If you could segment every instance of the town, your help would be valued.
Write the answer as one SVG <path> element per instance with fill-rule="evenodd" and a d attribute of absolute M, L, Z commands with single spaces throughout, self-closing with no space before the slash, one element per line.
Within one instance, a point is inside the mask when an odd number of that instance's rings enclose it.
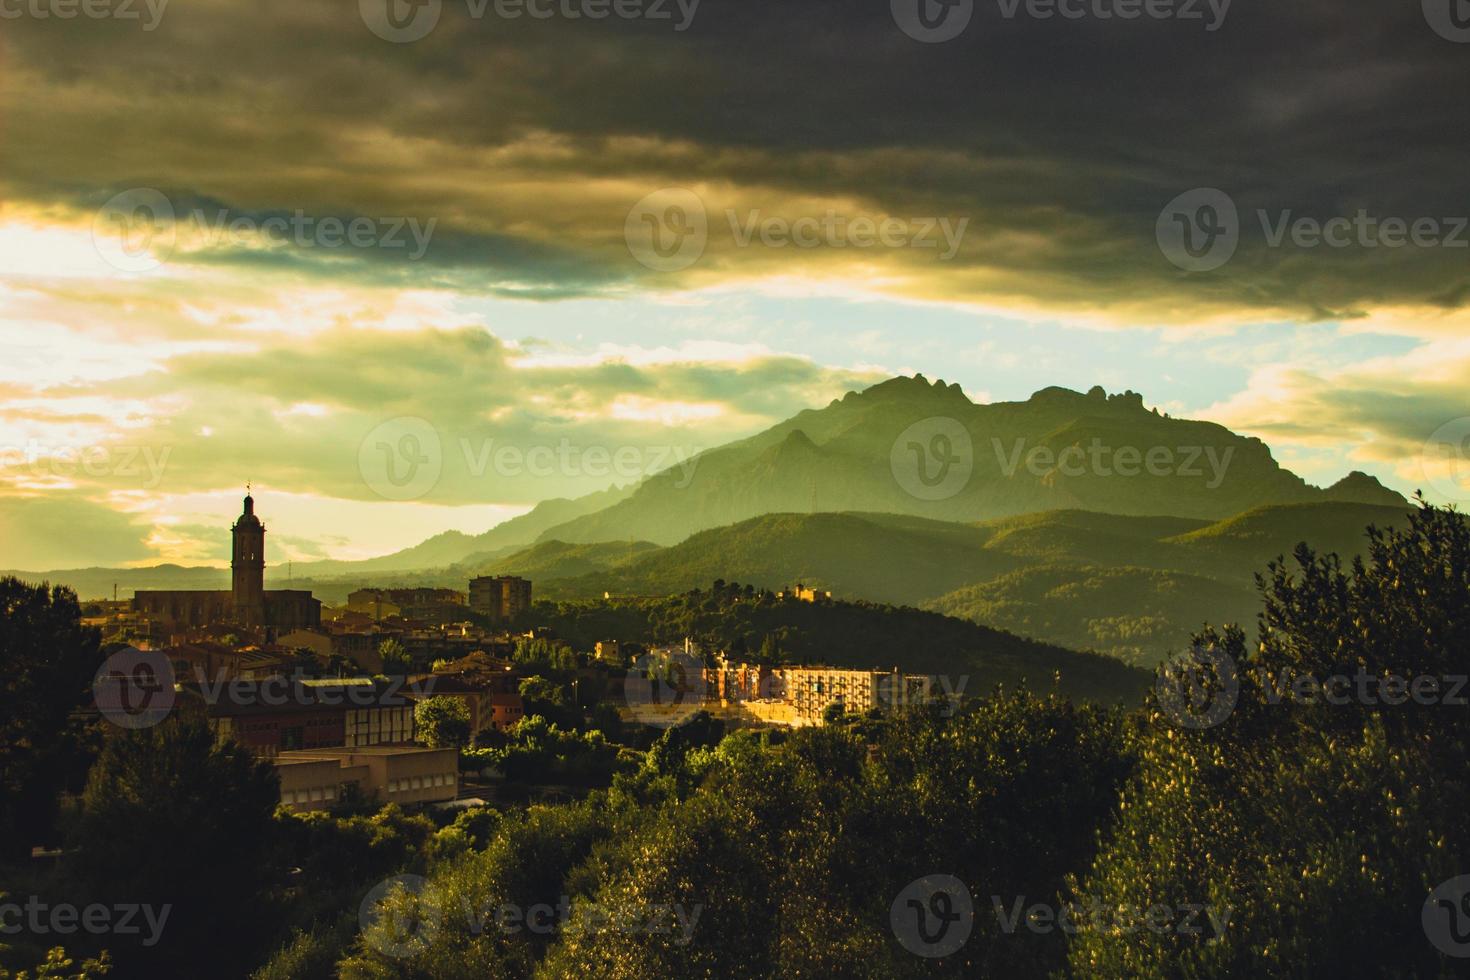
<path fill-rule="evenodd" d="M 94 686 L 99 712 L 125 726 L 137 725 L 140 712 L 155 724 L 173 711 L 202 713 L 219 738 L 232 738 L 275 766 L 280 778 L 280 803 L 295 811 L 327 809 L 352 796 L 405 805 L 478 805 L 495 796 L 504 772 L 462 764 L 462 751 L 503 742 L 536 718 L 532 707 L 546 699 L 536 651 L 557 650 L 574 694 L 569 707 L 575 713 L 603 710 L 597 724 L 607 738 L 622 743 L 640 725 L 663 730 L 702 713 L 730 728 L 819 726 L 843 717 L 881 715 L 959 695 L 933 677 L 890 670 L 746 663 L 687 639 L 664 647 L 608 636 L 585 651 L 572 650 L 531 620 L 533 582 L 511 575 L 473 577 L 464 591 L 433 587 L 363 587 L 351 592 L 341 607 L 325 606 L 308 591 L 264 589 L 265 528 L 248 494 L 232 531 L 230 591 L 138 591 L 131 599 L 88 603 L 83 622 L 100 630 L 104 643 L 126 645 L 109 657 Z M 424 725 L 444 698 L 461 723 L 450 738 Z M 830 603 L 833 593 L 800 584 L 775 594 L 780 601 Z"/>

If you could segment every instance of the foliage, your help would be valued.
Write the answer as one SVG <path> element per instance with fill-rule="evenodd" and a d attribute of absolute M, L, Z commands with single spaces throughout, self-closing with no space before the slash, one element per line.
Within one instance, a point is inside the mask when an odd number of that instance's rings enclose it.
<path fill-rule="evenodd" d="M 382 672 L 389 676 L 404 676 L 412 670 L 412 659 L 400 641 L 394 637 L 390 637 L 380 642 L 378 649 L 378 654 L 382 663 Z"/>
<path fill-rule="evenodd" d="M 581 732 L 562 728 L 540 715 L 528 715 L 506 731 L 507 739 L 503 746 L 462 753 L 462 757 L 475 768 L 493 767 L 501 772 L 507 781 L 515 783 L 545 783 L 606 786 L 620 766 L 617 747 L 607 741 L 602 732 L 595 730 Z"/>
<path fill-rule="evenodd" d="M 1222 936 L 1143 931 L 1127 936 L 1088 930 L 1072 945 L 1071 964 L 1076 972 L 1139 976 L 1440 976 L 1452 969 L 1423 935 L 1419 912 L 1430 889 L 1470 867 L 1470 840 L 1462 830 L 1470 795 L 1465 705 L 1390 703 L 1386 686 L 1338 703 L 1278 696 L 1283 677 L 1464 677 L 1470 667 L 1470 532 L 1455 513 L 1424 507 L 1404 530 L 1371 531 L 1369 556 L 1345 572 L 1337 558 L 1298 548 L 1293 565 L 1275 562 L 1261 582 L 1264 605 L 1258 645 L 1249 649 L 1240 630 L 1204 631 L 1197 643 L 1238 663 L 1239 702 L 1226 722 L 1206 729 L 1179 727 L 1155 704 L 1146 716 L 1138 781 L 1127 791 L 1120 821 L 1092 871 L 1079 879 L 1078 892 L 1111 905 L 1208 904 L 1230 915 Z"/>
<path fill-rule="evenodd" d="M 57 794 L 66 788 L 78 788 L 91 757 L 85 738 L 67 716 L 86 702 L 92 680 L 103 660 L 96 631 L 82 627 L 76 597 L 70 590 L 28 585 L 12 577 L 0 579 L 0 858 L 27 858 L 34 843 L 52 843 Z"/>
<path fill-rule="evenodd" d="M 13 973 L 0 965 L 0 980 L 97 980 L 107 975 L 111 969 L 108 955 L 104 951 L 98 958 L 85 960 L 79 966 L 72 957 L 68 956 L 63 947 L 54 947 L 48 950 L 44 960 L 31 970 L 24 969 Z"/>
<path fill-rule="evenodd" d="M 114 733 L 92 768 L 69 845 L 68 865 L 88 903 L 168 906 L 167 940 L 149 948 L 133 937 L 111 936 L 110 945 L 122 974 L 135 976 L 147 969 L 174 976 L 201 962 L 235 958 L 258 942 L 265 924 L 257 909 L 269 883 L 274 812 L 279 792 L 275 769 L 232 741 L 218 741 L 205 720 L 187 716 L 172 718 L 154 727 Z"/>
<path fill-rule="evenodd" d="M 414 711 L 415 726 L 420 741 L 430 748 L 461 747 L 470 741 L 470 715 L 468 707 L 462 698 L 450 696 L 438 696 L 424 699 L 418 702 Z"/>
<path fill-rule="evenodd" d="M 771 592 L 749 591 L 736 582 L 661 598 L 585 603 L 537 604 L 538 617 L 576 646 L 589 646 L 599 639 L 616 639 L 632 643 L 679 644 L 687 636 L 707 651 L 728 651 L 733 658 L 752 662 L 818 663 L 861 668 L 898 666 L 908 672 L 966 676 L 971 690 L 985 690 L 997 684 L 1028 687 L 1040 694 L 1051 690 L 1056 673 L 1061 672 L 1060 692 L 1102 702 L 1136 702 L 1148 685 L 1148 674 L 1106 657 L 1078 653 L 1038 643 L 972 623 L 916 609 L 861 602 L 810 603 L 778 599 Z"/>

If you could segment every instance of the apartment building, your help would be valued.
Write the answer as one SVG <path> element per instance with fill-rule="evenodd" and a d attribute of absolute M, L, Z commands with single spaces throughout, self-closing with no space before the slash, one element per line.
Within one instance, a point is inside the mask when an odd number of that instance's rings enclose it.
<path fill-rule="evenodd" d="M 848 669 L 829 667 L 797 667 L 780 669 L 785 686 L 785 700 L 792 704 L 799 724 L 820 724 L 825 710 L 833 703 L 841 703 L 847 713 L 862 714 L 874 709 L 889 712 L 924 703 L 929 700 L 933 688 L 932 678 L 921 675 L 905 675 L 896 668 L 890 671 Z"/>
<path fill-rule="evenodd" d="M 469 606 L 474 611 L 490 617 L 497 622 L 507 622 L 529 609 L 532 601 L 532 582 L 516 576 L 482 576 L 469 581 Z"/>

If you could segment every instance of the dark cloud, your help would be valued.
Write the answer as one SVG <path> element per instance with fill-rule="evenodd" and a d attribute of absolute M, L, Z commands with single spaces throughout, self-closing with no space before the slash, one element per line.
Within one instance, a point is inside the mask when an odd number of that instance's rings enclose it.
<path fill-rule="evenodd" d="M 670 183 L 707 187 L 712 203 L 790 214 L 838 200 L 872 213 L 970 216 L 965 250 L 949 265 L 907 254 L 887 257 L 909 277 L 912 293 L 1185 319 L 1202 312 L 1286 310 L 1305 318 L 1352 318 L 1383 305 L 1462 307 L 1470 291 L 1464 248 L 1267 248 L 1255 210 L 1325 219 L 1365 209 L 1377 217 L 1449 218 L 1470 210 L 1469 113 L 1470 47 L 1437 36 L 1416 2 L 1234 1 L 1218 31 L 1184 20 L 1006 19 L 999 0 L 977 1 L 969 29 L 946 44 L 918 44 L 896 28 L 887 3 L 703 0 L 686 32 L 666 22 L 468 19 L 463 0 L 446 0 L 440 27 L 418 44 L 390 44 L 369 33 L 352 4 L 267 3 L 171 3 L 157 31 L 111 22 L 7 22 L 3 96 L 8 134 L 0 158 L 12 194 L 35 201 L 79 200 L 119 186 L 168 186 L 248 214 L 302 208 L 317 215 L 434 215 L 441 225 L 425 262 L 407 267 L 382 253 L 293 257 L 304 273 L 551 298 L 626 288 L 631 277 L 667 286 L 630 262 L 621 246 L 621 216 L 642 193 Z M 1154 243 L 1154 223 L 1166 201 L 1197 185 L 1227 190 L 1246 218 L 1240 253 L 1225 269 L 1187 275 L 1166 262 Z M 776 269 L 794 256 L 715 247 L 690 278 Z M 280 263 L 281 256 L 235 255 L 227 261 Z"/>

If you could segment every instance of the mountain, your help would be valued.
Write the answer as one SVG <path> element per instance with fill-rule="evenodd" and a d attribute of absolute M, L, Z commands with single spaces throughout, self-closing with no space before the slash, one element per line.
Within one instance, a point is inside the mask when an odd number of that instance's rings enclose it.
<path fill-rule="evenodd" d="M 294 569 L 296 577 L 323 578 L 338 576 L 354 576 L 375 572 L 433 569 L 455 564 L 482 564 L 532 543 L 548 528 L 609 507 L 626 498 L 634 489 L 615 486 L 574 499 L 557 498 L 540 502 L 527 513 L 505 521 L 478 535 L 470 535 L 457 531 L 444 532 L 407 549 L 370 559 L 351 561 L 333 560 L 295 563 Z"/>
<path fill-rule="evenodd" d="M 467 575 L 515 575 L 530 579 L 534 582 L 570 578 L 596 573 L 658 549 L 657 545 L 647 542 L 612 542 L 578 545 L 549 540 L 478 565 L 470 561 Z"/>
<path fill-rule="evenodd" d="M 651 476 L 616 504 L 544 529 L 539 539 L 575 542 L 646 540 L 671 546 L 698 532 L 770 513 L 879 512 L 965 522 L 1065 509 L 1140 516 L 1171 516 L 1214 522 L 1260 506 L 1335 501 L 1405 506 L 1404 498 L 1358 472 L 1324 491 L 1279 466 L 1261 440 L 1241 436 L 1215 423 L 1172 418 L 1145 407 L 1137 392 L 1109 395 L 1097 387 L 1085 394 L 1062 388 L 1043 389 L 1024 402 L 972 403 L 958 387 L 917 377 L 898 377 L 800 414 L 753 437 L 699 454 L 691 475 L 679 468 Z"/>
<path fill-rule="evenodd" d="M 1326 502 L 1255 509 L 1215 524 L 1188 518 L 1115 515 L 1069 510 L 965 524 L 890 514 L 771 514 L 696 534 L 674 547 L 642 550 L 618 559 L 615 551 L 547 542 L 504 560 L 507 567 L 532 560 L 539 551 L 577 550 L 603 567 L 565 578 L 537 578 L 537 597 L 558 599 L 675 594 L 706 585 L 719 578 L 775 589 L 801 582 L 847 598 L 914 605 L 1076 649 L 1091 649 L 1134 663 L 1151 664 L 1181 648 L 1204 622 L 1252 624 L 1259 605 L 1252 577 L 1274 558 L 1289 555 L 1301 539 L 1347 559 L 1365 550 L 1367 525 L 1402 526 L 1410 508 Z"/>
<path fill-rule="evenodd" d="M 216 590 L 230 588 L 230 571 L 226 568 L 187 566 L 166 564 L 138 569 L 96 567 L 43 571 L 0 570 L 0 577 L 14 577 L 33 583 L 48 582 L 54 585 L 64 585 L 74 590 L 82 600 L 111 599 L 116 585 L 118 598 L 127 599 L 138 589 Z"/>

